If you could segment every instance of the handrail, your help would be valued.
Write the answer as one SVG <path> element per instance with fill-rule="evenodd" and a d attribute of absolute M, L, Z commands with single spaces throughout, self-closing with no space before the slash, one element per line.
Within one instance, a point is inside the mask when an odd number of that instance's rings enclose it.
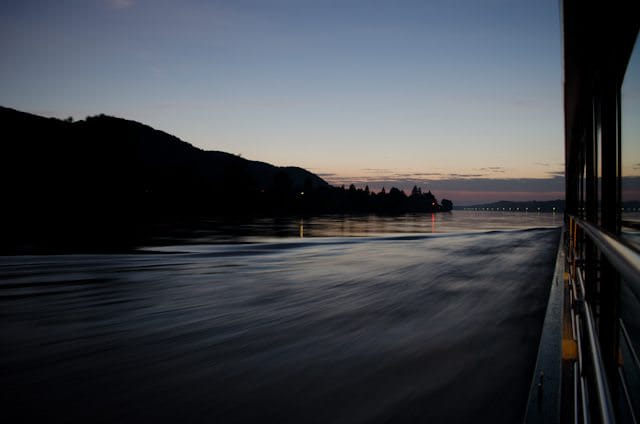
<path fill-rule="evenodd" d="M 637 354 L 631 340 L 625 325 L 621 318 L 619 318 L 619 323 L 623 339 L 627 345 L 634 363 L 635 363 L 636 367 L 640 370 L 640 359 Z"/>
<path fill-rule="evenodd" d="M 640 254 L 622 242 L 615 236 L 599 228 L 592 224 L 574 216 L 571 217 L 576 223 L 589 237 L 596 245 L 600 251 L 628 284 L 630 288 L 636 296 L 640 298 Z"/>
<path fill-rule="evenodd" d="M 581 378 L 582 415 L 583 423 L 590 422 L 589 406 L 590 400 L 596 405 L 599 417 L 597 421 L 605 424 L 616 423 L 615 415 L 600 346 L 598 339 L 595 321 L 590 303 L 587 299 L 587 295 L 584 280 L 583 271 L 577 263 L 581 262 L 576 253 L 576 231 L 579 227 L 587 236 L 592 238 L 598 231 L 595 227 L 585 229 L 585 223 L 572 216 L 570 222 L 571 243 L 568 247 L 570 260 L 569 276 L 572 283 L 572 290 L 576 302 L 578 317 L 575 324 L 577 328 L 577 336 L 576 340 L 578 351 L 578 366 Z M 588 395 L 587 384 L 592 388 L 594 397 L 590 399 Z M 600 248 L 602 243 L 597 243 L 594 239 L 594 243 Z M 604 249 L 610 249 L 610 246 L 604 246 Z M 593 379 L 589 382 L 585 379 Z M 585 373 L 590 374 L 589 378 Z"/>
<path fill-rule="evenodd" d="M 591 363 L 594 376 L 595 389 L 597 393 L 597 402 L 600 413 L 600 419 L 602 423 L 614 423 L 615 419 L 610 392 L 605 374 L 603 361 L 596 333 L 596 329 L 592 311 L 588 301 L 585 298 L 585 290 L 583 278 L 580 270 L 576 270 L 576 285 L 579 289 L 578 298 L 581 305 L 579 312 L 583 317 L 584 324 L 583 329 L 586 334 L 586 339 L 588 346 L 588 355 Z M 579 362 L 582 374 L 582 358 L 584 353 L 580 352 L 581 356 Z M 578 344 L 580 347 L 580 338 L 577 339 Z"/>
<path fill-rule="evenodd" d="M 618 367 L 618 374 L 623 394 L 628 405 L 632 405 L 632 403 L 628 388 L 627 382 L 621 367 Z M 637 421 L 634 410 L 631 406 L 629 410 L 631 421 L 633 424 L 637 424 Z"/>
<path fill-rule="evenodd" d="M 587 337 L 593 369 L 597 394 L 597 399 L 601 416 L 601 423 L 614 423 L 615 421 L 611 398 L 605 373 L 601 354 L 596 334 L 595 325 L 591 309 L 586 301 L 584 305 L 585 319 L 585 329 L 588 337 Z"/>
<path fill-rule="evenodd" d="M 568 228 L 562 242 L 565 258 L 564 265 L 566 286 L 569 290 L 571 321 L 575 344 L 575 356 L 570 355 L 566 358 L 573 361 L 572 368 L 574 372 L 573 388 L 574 392 L 573 405 L 573 419 L 584 424 L 593 423 L 612 424 L 616 423 L 616 414 L 609 385 L 616 383 L 609 381 L 599 340 L 594 308 L 597 303 L 598 293 L 587 293 L 586 277 L 592 278 L 585 273 L 585 267 L 591 263 L 586 261 L 592 259 L 591 255 L 583 256 L 586 252 L 582 241 L 589 239 L 600 254 L 594 258 L 606 258 L 612 269 L 616 270 L 622 284 L 640 298 L 640 252 L 630 247 L 621 239 L 602 230 L 597 226 L 570 215 L 570 219 L 566 224 Z M 532 397 L 530 397 L 530 404 L 527 409 L 527 422 L 538 422 L 542 414 L 530 416 L 529 411 Z M 633 361 L 637 367 L 639 360 L 634 354 Z M 624 333 L 624 326 L 621 322 L 623 338 L 629 335 Z M 562 370 L 563 378 L 568 376 Z M 565 320 L 568 309 L 565 309 Z M 537 402 L 541 402 L 540 394 Z M 629 343 L 628 338 L 624 340 Z"/>

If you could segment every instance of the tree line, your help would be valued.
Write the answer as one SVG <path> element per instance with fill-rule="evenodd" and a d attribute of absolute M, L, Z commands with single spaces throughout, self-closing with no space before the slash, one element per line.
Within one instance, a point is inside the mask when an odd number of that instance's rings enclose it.
<path fill-rule="evenodd" d="M 288 213 L 320 214 L 325 213 L 369 213 L 396 214 L 414 212 L 439 212 L 450 211 L 453 206 L 451 200 L 443 199 L 440 203 L 430 191 L 423 192 L 420 187 L 414 186 L 410 194 L 406 194 L 403 190 L 393 187 L 388 191 L 384 188 L 378 192 L 370 190 L 368 186 L 357 188 L 353 183 L 346 189 L 344 185 L 339 187 L 329 186 L 315 187 L 308 178 L 302 187 L 294 187 L 291 182 L 284 173 L 278 173 L 275 177 L 272 191 L 261 191 L 252 203 L 252 211 L 257 209 L 262 212 L 279 214 Z"/>

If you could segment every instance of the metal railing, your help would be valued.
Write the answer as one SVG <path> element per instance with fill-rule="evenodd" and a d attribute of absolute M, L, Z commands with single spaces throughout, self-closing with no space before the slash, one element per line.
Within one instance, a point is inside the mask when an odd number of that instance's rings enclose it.
<path fill-rule="evenodd" d="M 575 423 L 588 423 L 592 421 L 604 423 L 616 423 L 616 416 L 598 335 L 597 322 L 592 306 L 588 300 L 593 294 L 589 295 L 585 289 L 585 277 L 586 259 L 583 255 L 582 242 L 586 239 L 590 240 L 601 256 L 607 260 L 627 287 L 640 299 L 640 254 L 623 243 L 619 238 L 604 231 L 592 224 L 570 215 L 569 220 L 569 236 L 567 240 L 567 268 L 569 276 L 569 287 L 570 293 L 572 332 L 577 348 L 577 357 L 573 366 L 574 372 L 573 393 L 573 415 Z M 630 340 L 622 319 L 618 318 L 623 341 L 631 352 L 631 363 L 640 368 L 640 362 Z M 636 422 L 634 411 L 622 370 L 618 367 L 619 382 L 629 409 L 632 422 Z"/>
<path fill-rule="evenodd" d="M 617 237 L 598 228 L 592 224 L 572 216 L 576 223 L 594 243 L 598 249 L 608 260 L 611 264 L 620 274 L 629 286 L 636 296 L 640 297 L 640 254 L 628 246 Z"/>
<path fill-rule="evenodd" d="M 574 402 L 574 422 L 590 423 L 592 401 L 597 408 L 600 423 L 615 423 L 615 417 L 600 348 L 598 341 L 594 317 L 590 304 L 586 299 L 586 293 L 581 269 L 577 265 L 578 257 L 572 248 L 569 255 L 569 272 L 571 289 L 573 332 L 577 348 L 577 358 L 574 376 L 575 395 Z M 589 396 L 590 392 L 596 395 L 593 400 Z M 570 237 L 570 243 L 574 239 Z"/>

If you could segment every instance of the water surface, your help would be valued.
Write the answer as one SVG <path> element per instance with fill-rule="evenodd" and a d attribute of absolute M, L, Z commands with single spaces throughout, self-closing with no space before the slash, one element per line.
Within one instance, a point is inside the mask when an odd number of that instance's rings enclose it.
<path fill-rule="evenodd" d="M 252 242 L 283 238 L 348 237 L 360 237 L 383 236 L 402 234 L 429 234 L 536 228 L 555 228 L 562 225 L 563 215 L 554 213 L 494 211 L 457 211 L 438 213 L 415 213 L 389 216 L 379 215 L 327 215 L 307 217 L 271 217 L 248 219 L 244 217 L 236 219 L 201 219 L 179 225 L 173 223 L 169 226 L 159 225 L 154 234 L 146 243 L 156 245 L 201 243 L 199 244 Z"/>
<path fill-rule="evenodd" d="M 0 356 L 1 402 L 9 413 L 26 421 L 83 422 L 326 422 L 337 423 L 394 422 L 516 422 L 522 418 L 533 369 L 560 230 L 539 228 L 429 234 L 412 233 L 363 237 L 283 238 L 240 244 L 183 244 L 149 248 L 136 254 L 0 257 Z"/>

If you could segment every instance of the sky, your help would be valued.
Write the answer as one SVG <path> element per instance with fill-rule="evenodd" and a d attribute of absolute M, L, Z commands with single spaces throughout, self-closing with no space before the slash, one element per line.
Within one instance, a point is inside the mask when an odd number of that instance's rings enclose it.
<path fill-rule="evenodd" d="M 4 0 L 0 6 L 0 105 L 47 116 L 80 119 L 102 113 L 139 121 L 172 134 L 202 149 L 227 151 L 254 160 L 306 168 L 334 184 L 368 185 L 375 190 L 394 186 L 408 190 L 415 184 L 460 204 L 499 200 L 544 200 L 564 197 L 563 155 L 562 60 L 559 2 L 555 0 L 74 0 L 59 1 Z"/>
<path fill-rule="evenodd" d="M 621 88 L 621 152 L 622 201 L 640 201 L 640 82 L 640 42 L 636 40 L 635 47 L 629 60 Z"/>

